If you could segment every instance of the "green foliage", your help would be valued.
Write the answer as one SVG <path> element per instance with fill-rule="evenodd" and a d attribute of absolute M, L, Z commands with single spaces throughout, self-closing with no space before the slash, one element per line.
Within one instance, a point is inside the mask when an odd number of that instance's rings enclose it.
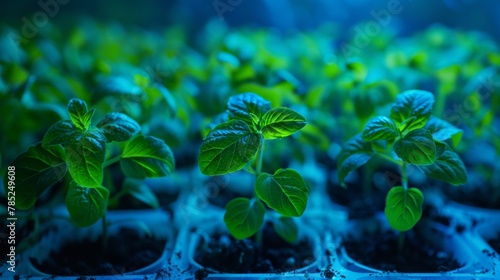
<path fill-rule="evenodd" d="M 385 214 L 391 227 L 399 231 L 406 231 L 411 229 L 420 219 L 422 215 L 423 195 L 419 189 L 413 188 L 406 189 L 400 186 L 396 187 L 392 187 L 386 198 Z"/>
<path fill-rule="evenodd" d="M 299 173 L 292 169 L 279 169 L 272 175 L 266 173 L 262 173 L 257 177 L 255 190 L 259 198 L 265 202 L 268 206 L 284 216 L 291 217 L 298 217 L 302 215 L 306 208 L 308 197 L 308 189 L 305 182 L 302 178 Z"/>
<path fill-rule="evenodd" d="M 152 190 L 145 184 L 139 180 L 127 178 L 123 183 L 123 187 L 121 191 L 122 194 L 128 194 L 152 208 L 159 208 L 159 203 L 158 199 Z"/>
<path fill-rule="evenodd" d="M 101 131 L 92 129 L 79 134 L 73 134 L 67 139 L 65 144 L 66 160 L 69 172 L 77 184 L 87 187 L 100 187 L 103 179 L 103 169 L 102 164 L 104 163 L 106 151 L 106 139 Z"/>
<path fill-rule="evenodd" d="M 418 166 L 427 176 L 440 180 L 444 181 L 448 183 L 456 186 L 465 184 L 467 181 L 467 174 L 466 169 L 462 161 L 458 155 L 454 152 L 448 148 L 435 160 L 434 164 Z"/>
<path fill-rule="evenodd" d="M 159 177 L 163 177 L 169 175 L 174 169 L 175 162 L 173 154 L 169 147 L 160 139 L 150 136 L 139 135 L 128 142 L 127 143 L 122 153 L 120 162 L 123 172 L 128 176 L 133 178 L 140 179 Z"/>
<path fill-rule="evenodd" d="M 338 179 L 341 184 L 345 186 L 344 181 L 345 177 L 350 173 L 355 170 L 367 163 L 372 157 L 375 153 L 370 143 L 363 141 L 361 134 L 357 134 L 352 138 L 345 143 L 337 159 L 338 171 Z"/>
<path fill-rule="evenodd" d="M 397 140 L 394 144 L 394 150 L 397 155 L 406 162 L 411 164 L 422 165 L 426 165 L 431 164 L 435 161 L 436 157 L 436 146 L 433 138 L 431 134 L 428 130 L 424 129 L 415 129 L 406 134 L 405 136 Z"/>
<path fill-rule="evenodd" d="M 66 205 L 71 219 L 77 226 L 84 227 L 92 225 L 100 219 L 105 214 L 109 197 L 109 191 L 102 186 L 93 188 L 83 187 L 77 184 L 73 181 L 71 184 L 66 196 Z"/>
<path fill-rule="evenodd" d="M 363 132 L 362 137 L 365 142 L 380 140 L 393 140 L 400 136 L 398 128 L 392 119 L 382 116 L 376 117 L 370 120 L 366 126 Z"/>
<path fill-rule="evenodd" d="M 306 124 L 306 119 L 296 112 L 290 109 L 286 108 L 275 108 L 268 111 L 262 118 L 260 126 L 262 127 L 262 133 L 265 139 L 273 139 L 286 137 L 291 135 L 303 128 Z"/>
<path fill-rule="evenodd" d="M 262 166 L 265 142 L 273 139 L 287 137 L 302 129 L 306 124 L 305 118 L 296 111 L 284 107 L 272 108 L 270 102 L 254 93 L 244 93 L 229 98 L 227 109 L 228 120 L 224 120 L 213 128 L 203 140 L 199 153 L 199 168 L 203 174 L 212 176 L 228 174 L 244 169 L 256 175 L 255 190 L 257 196 L 250 200 L 246 198 L 236 198 L 227 204 L 224 220 L 229 231 L 234 237 L 240 239 L 247 238 L 253 235 L 261 228 L 266 210 L 263 203 L 283 216 L 275 225 L 277 233 L 289 242 L 294 242 L 297 237 L 297 229 L 292 219 L 283 217 L 300 217 L 306 209 L 308 197 L 308 189 L 304 180 L 298 172 L 292 169 L 279 169 L 273 175 L 262 172 Z"/>
<path fill-rule="evenodd" d="M 266 100 L 258 95 L 253 93 L 245 93 L 230 97 L 227 106 L 227 111 L 230 118 L 242 120 L 251 126 L 254 124 L 254 115 L 258 119 L 262 118 L 265 113 L 271 109 L 270 102 Z"/>
<path fill-rule="evenodd" d="M 288 242 L 291 243 L 295 242 L 297 239 L 299 230 L 297 225 L 294 219 L 289 217 L 278 217 L 280 218 L 274 220 L 273 223 L 274 228 L 278 235 Z"/>
<path fill-rule="evenodd" d="M 455 148 L 459 143 L 462 137 L 463 131 L 457 128 L 451 124 L 444 120 L 431 116 L 431 117 L 426 124 L 424 128 L 428 130 L 432 135 L 434 139 L 442 141 L 446 140 L 451 139 L 452 143 Z"/>
<path fill-rule="evenodd" d="M 10 164 L 16 167 L 18 177 L 17 184 L 16 206 L 20 209 L 28 209 L 34 206 L 36 201 L 44 191 L 51 187 L 64 178 L 68 170 L 71 182 L 66 197 L 66 205 L 72 221 L 78 226 L 89 226 L 95 223 L 105 214 L 110 198 L 110 191 L 103 186 L 104 168 L 119 160 L 125 174 L 129 177 L 143 179 L 147 177 L 159 177 L 168 175 L 174 170 L 174 157 L 169 147 L 161 140 L 150 136 L 136 135 L 140 129 L 139 124 L 129 117 L 121 113 L 115 112 L 105 115 L 96 126 L 92 125 L 92 120 L 95 110 L 89 110 L 85 101 L 78 99 L 71 99 L 67 107 L 70 120 L 64 120 L 54 123 L 47 131 L 42 142 L 29 148 L 27 152 L 21 154 Z M 118 196 L 128 193 L 152 207 L 158 207 L 158 201 L 152 192 L 143 185 L 127 180 Z M 112 159 L 105 159 L 112 154 L 107 150 L 107 144 L 114 141 L 124 143 L 124 148 L 120 155 Z"/>
<path fill-rule="evenodd" d="M 398 95 L 391 109 L 390 118 L 383 116 L 373 117 L 364 127 L 363 132 L 353 137 L 343 146 L 338 158 L 338 178 L 340 183 L 345 185 L 344 181 L 347 175 L 365 164 L 376 154 L 402 166 L 402 187 L 393 187 L 387 195 L 385 213 L 391 227 L 400 231 L 406 231 L 412 228 L 420 219 L 422 211 L 423 194 L 417 189 L 408 187 L 408 181 L 406 169 L 409 164 L 415 165 L 428 176 L 455 185 L 465 184 L 467 180 L 467 172 L 461 158 L 443 141 L 450 140 L 457 146 L 463 132 L 446 121 L 431 116 L 434 97 L 430 92 L 418 90 L 409 90 Z M 399 159 L 393 158 L 393 152 Z"/>
<path fill-rule="evenodd" d="M 408 119 L 413 117 L 415 118 L 410 125 L 404 128 L 401 132 L 415 130 L 424 126 L 432 113 L 432 107 L 434 103 L 434 96 L 430 92 L 418 90 L 409 90 L 398 95 L 395 102 L 392 107 L 390 116 L 396 123 L 400 124 Z"/>
<path fill-rule="evenodd" d="M 230 120 L 230 121 L 217 125 L 205 138 L 200 149 L 199 160 L 200 169 L 203 174 L 212 176 L 225 174 L 234 172 L 242 169 L 248 162 L 254 158 L 263 141 L 261 133 L 252 131 L 251 127 L 244 121 L 240 120 Z"/>
<path fill-rule="evenodd" d="M 64 151 L 60 145 L 55 145 L 47 148 L 43 148 L 40 142 L 37 145 L 29 147 L 27 151 L 19 155 L 10 165 L 16 167 L 16 208 L 23 210 L 31 208 L 42 193 L 62 179 L 66 175 L 67 169 Z M 4 186 L 8 186 L 7 175 L 4 178 Z"/>
<path fill-rule="evenodd" d="M 89 112 L 86 104 L 83 100 L 75 99 L 71 99 L 68 105 L 68 110 L 70 118 L 72 122 L 77 129 L 81 131 L 86 131 L 89 127 L 94 110 Z"/>
<path fill-rule="evenodd" d="M 226 212 L 224 216 L 224 221 L 231 235 L 238 239 L 244 239 L 250 237 L 259 231 L 264 221 L 265 209 L 263 203 L 259 200 L 252 200 L 245 198 L 235 198 L 226 205 Z"/>
<path fill-rule="evenodd" d="M 126 115 L 121 113 L 114 112 L 106 115 L 104 117 L 96 126 L 101 129 L 108 143 L 114 141 L 118 142 L 123 142 L 128 140 L 136 133 L 141 129 L 138 123 Z"/>

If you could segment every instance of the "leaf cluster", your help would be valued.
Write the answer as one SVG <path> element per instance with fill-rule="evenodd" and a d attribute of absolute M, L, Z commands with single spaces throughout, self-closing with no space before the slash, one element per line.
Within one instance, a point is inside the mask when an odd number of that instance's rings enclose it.
<path fill-rule="evenodd" d="M 113 112 L 104 116 L 96 125 L 92 125 L 92 118 L 96 109 L 89 110 L 87 104 L 81 99 L 71 99 L 67 108 L 70 119 L 59 121 L 52 125 L 44 135 L 43 140 L 15 158 L 11 165 L 16 166 L 17 175 L 16 186 L 16 208 L 21 209 L 28 209 L 34 206 L 40 195 L 60 181 L 67 175 L 70 179 L 70 184 L 66 196 L 66 205 L 72 220 L 77 226 L 88 226 L 93 224 L 105 214 L 110 198 L 110 191 L 103 186 L 104 168 L 119 160 L 121 168 L 127 177 L 138 179 L 143 179 L 147 177 L 162 177 L 170 174 L 174 168 L 174 158 L 171 150 L 163 141 L 154 137 L 139 134 L 140 128 L 138 123 L 123 113 Z M 107 160 L 107 148 L 111 142 L 121 143 L 124 147 L 120 155 Z M 135 188 L 129 188 L 131 194 L 142 198 L 146 195 Z M 154 198 L 147 201 L 154 204 Z"/>
<path fill-rule="evenodd" d="M 255 234 L 261 227 L 264 221 L 265 205 L 278 213 L 282 217 L 273 219 L 275 229 L 286 241 L 293 242 L 297 237 L 297 228 L 291 217 L 298 217 L 302 215 L 306 208 L 308 197 L 308 188 L 304 180 L 298 172 L 292 169 L 279 169 L 273 175 L 261 171 L 265 141 L 287 137 L 302 129 L 306 124 L 305 118 L 295 111 L 291 109 L 283 107 L 272 108 L 270 102 L 254 93 L 244 93 L 230 97 L 227 106 L 227 119 L 213 128 L 203 140 L 199 154 L 199 168 L 203 174 L 211 176 L 228 174 L 244 169 L 256 175 L 255 189 L 256 197 L 252 199 L 244 198 L 237 198 L 229 202 L 226 206 L 225 223 L 231 234 L 236 238 L 240 239 L 247 238 Z"/>
<path fill-rule="evenodd" d="M 399 94 L 392 106 L 390 116 L 380 116 L 370 119 L 362 132 L 356 135 L 345 144 L 338 157 L 338 180 L 343 184 L 347 175 L 365 164 L 376 155 L 385 157 L 400 165 L 405 169 L 407 165 L 412 165 L 418 168 L 428 176 L 455 185 L 461 185 L 467 183 L 467 172 L 461 159 L 445 141 L 450 140 L 454 145 L 458 145 L 462 135 L 462 131 L 444 120 L 431 116 L 434 102 L 434 97 L 432 93 L 420 90 L 410 90 Z M 403 232 L 413 227 L 420 218 L 422 211 L 423 195 L 418 189 L 412 188 L 408 189 L 404 187 L 393 187 L 387 197 L 385 213 L 392 227 Z"/>

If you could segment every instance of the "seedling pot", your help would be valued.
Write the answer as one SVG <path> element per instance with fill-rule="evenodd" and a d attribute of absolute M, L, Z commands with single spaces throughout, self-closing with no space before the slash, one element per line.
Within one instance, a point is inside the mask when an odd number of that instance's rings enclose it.
<path fill-rule="evenodd" d="M 302 263 L 291 265 L 291 270 L 278 273 L 229 273 L 211 268 L 197 260 L 197 250 L 202 250 L 199 245 L 205 242 L 209 242 L 216 236 L 221 236 L 229 243 L 229 234 L 224 224 L 221 212 L 217 215 L 212 215 L 212 219 L 208 220 L 196 227 L 183 227 L 179 234 L 172 258 L 169 262 L 175 266 L 168 271 L 179 271 L 179 277 L 187 279 L 195 279 L 192 277 L 199 277 L 204 274 L 212 279 L 222 279 L 227 277 L 238 279 L 269 279 L 293 277 L 302 277 L 318 271 L 320 266 L 326 262 L 323 256 L 321 242 L 318 233 L 311 231 L 303 230 L 297 241 L 306 241 L 311 247 L 311 257 L 303 260 Z M 301 230 L 306 227 L 298 226 Z"/>
<path fill-rule="evenodd" d="M 348 230 L 343 237 L 331 237 L 326 239 L 330 242 L 331 249 L 335 248 L 337 255 L 332 258 L 330 270 L 333 274 L 351 275 L 352 279 L 367 279 L 371 277 L 381 277 L 391 279 L 403 279 L 400 277 L 407 277 L 404 279 L 437 279 L 441 277 L 445 277 L 453 279 L 465 279 L 474 275 L 478 275 L 486 277 L 492 276 L 485 267 L 491 267 L 491 265 L 485 264 L 478 253 L 477 245 L 470 236 L 457 234 L 453 229 L 433 222 L 425 222 L 423 233 L 425 242 L 430 243 L 437 248 L 435 249 L 451 256 L 461 265 L 457 268 L 446 271 L 432 272 L 414 272 L 408 271 L 402 272 L 384 271 L 367 265 L 356 260 L 350 255 L 343 242 L 348 234 L 352 238 L 357 239 L 361 238 L 365 240 L 370 239 L 370 232 L 386 232 L 389 228 L 388 224 L 383 222 L 384 217 L 380 213 L 375 220 L 369 221 L 365 220 L 361 221 L 351 221 L 348 225 Z M 406 257 L 402 254 L 401 258 Z M 398 254 L 397 250 L 394 254 Z"/>
<path fill-rule="evenodd" d="M 109 237 L 122 233 L 123 230 L 129 230 L 136 231 L 140 238 L 144 238 L 148 235 L 157 240 L 161 240 L 162 246 L 160 255 L 151 263 L 137 269 L 126 271 L 117 271 L 113 268 L 104 276 L 99 277 L 103 279 L 115 279 L 117 275 L 144 275 L 154 273 L 162 268 L 169 257 L 171 253 L 174 240 L 174 233 L 171 225 L 171 220 L 168 214 L 159 210 L 140 210 L 128 211 L 124 210 L 122 211 L 110 211 L 107 216 L 107 221 L 109 222 L 108 233 Z M 83 228 L 77 228 L 68 221 L 64 220 L 58 220 L 47 226 L 51 229 L 47 234 L 43 236 L 38 244 L 30 250 L 23 254 L 21 264 L 25 266 L 19 268 L 21 273 L 32 276 L 48 277 L 52 276 L 34 263 L 42 264 L 48 258 L 50 258 L 50 254 L 59 250 L 69 243 L 73 241 L 84 239 L 93 240 L 97 240 L 101 237 L 102 229 L 101 224 L 97 223 L 89 227 Z M 106 250 L 114 250 L 117 248 L 109 247 Z M 130 240 L 131 243 L 140 241 L 137 240 Z M 74 276 L 81 276 L 79 273 Z"/>
<path fill-rule="evenodd" d="M 476 254 L 484 265 L 482 272 L 484 274 L 488 274 L 492 276 L 496 276 L 499 274 L 496 270 L 500 263 L 500 216 L 497 212 L 496 218 L 490 210 L 484 212 L 484 217 L 480 217 L 479 210 L 476 214 L 480 222 L 477 225 L 473 226 L 471 230 L 464 233 L 465 236 L 469 241 Z"/>

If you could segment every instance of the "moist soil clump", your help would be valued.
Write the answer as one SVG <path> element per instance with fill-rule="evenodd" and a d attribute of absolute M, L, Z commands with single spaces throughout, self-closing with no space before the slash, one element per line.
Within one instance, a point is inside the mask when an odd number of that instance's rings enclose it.
<path fill-rule="evenodd" d="M 39 270 L 48 274 L 61 276 L 84 275 L 115 275 L 125 273 L 146 267 L 156 261 L 161 257 L 166 240 L 159 240 L 149 237 L 140 235 L 136 230 L 122 228 L 119 233 L 109 237 L 107 245 L 107 250 L 102 250 L 102 244 L 100 239 L 93 241 L 89 240 L 77 241 L 63 245 L 61 250 L 56 252 L 51 253 L 49 258 L 40 264 L 34 259 L 31 260 L 34 266 Z"/>
<path fill-rule="evenodd" d="M 195 255 L 195 261 L 201 265 L 216 271 L 230 273 L 279 273 L 289 271 L 293 271 L 305 267 L 315 261 L 312 244 L 304 240 L 296 242 L 295 244 L 289 244 L 276 234 L 270 224 L 266 224 L 263 234 L 262 244 L 258 245 L 255 241 L 251 239 L 237 240 L 228 235 L 222 234 L 212 236 L 209 242 L 202 241 L 198 246 Z"/>
<path fill-rule="evenodd" d="M 451 254 L 430 243 L 420 232 L 416 231 L 407 232 L 402 250 L 400 252 L 398 247 L 399 236 L 396 232 L 389 230 L 363 234 L 364 238 L 358 239 L 349 236 L 344 239 L 343 244 L 348 255 L 354 260 L 366 266 L 384 271 L 395 272 L 409 272 L 422 273 L 426 272 L 431 273 L 450 271 L 460 268 L 462 265 L 457 262 Z"/>

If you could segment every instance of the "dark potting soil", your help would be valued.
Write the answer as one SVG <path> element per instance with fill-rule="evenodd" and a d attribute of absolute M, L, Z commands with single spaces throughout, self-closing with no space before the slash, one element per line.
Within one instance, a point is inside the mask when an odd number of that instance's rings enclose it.
<path fill-rule="evenodd" d="M 151 237 L 141 236 L 135 229 L 130 229 L 122 228 L 118 234 L 109 237 L 107 245 L 107 250 L 103 251 L 100 239 L 94 241 L 86 240 L 79 242 L 69 243 L 63 246 L 61 251 L 50 253 L 50 258 L 40 264 L 34 259 L 31 260 L 34 266 L 41 271 L 48 274 L 61 276 L 82 275 L 114 275 L 121 274 L 143 268 L 158 260 L 161 257 L 166 240 L 158 240 Z"/>
<path fill-rule="evenodd" d="M 365 233 L 363 238 L 359 239 L 348 237 L 344 239 L 343 244 L 348 255 L 354 260 L 366 266 L 384 271 L 395 272 L 410 272 L 421 273 L 425 272 L 432 273 L 449 271 L 462 267 L 451 254 L 432 245 L 433 244 L 415 229 L 406 233 L 404 245 L 400 252 L 398 246 L 399 234 L 393 231 L 379 231 L 375 233 Z"/>
<path fill-rule="evenodd" d="M 500 255 L 500 233 L 498 233 L 496 237 L 486 240 L 489 245 Z"/>
<path fill-rule="evenodd" d="M 493 188 L 490 183 L 479 187 L 475 187 L 463 186 L 459 188 L 449 187 L 451 186 L 445 186 L 442 188 L 444 193 L 453 200 L 459 203 L 482 208 L 493 209 L 500 209 L 500 196 L 494 196 L 498 191 Z"/>
<path fill-rule="evenodd" d="M 279 273 L 289 271 L 293 271 L 305 267 L 315 261 L 312 244 L 304 240 L 293 244 L 289 244 L 276 234 L 271 226 L 266 226 L 263 233 L 262 245 L 258 246 L 252 239 L 237 240 L 228 235 L 219 235 L 213 236 L 208 243 L 203 241 L 198 245 L 194 260 L 203 266 L 220 272 L 233 273 Z"/>

